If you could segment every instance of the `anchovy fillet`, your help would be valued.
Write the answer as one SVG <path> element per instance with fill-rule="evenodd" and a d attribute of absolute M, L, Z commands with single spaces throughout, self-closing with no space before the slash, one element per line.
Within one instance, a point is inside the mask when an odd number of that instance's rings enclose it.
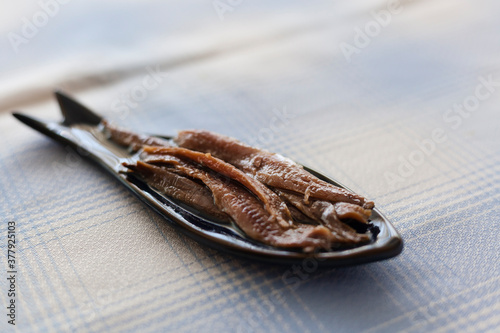
<path fill-rule="evenodd" d="M 268 186 L 300 193 L 304 195 L 306 202 L 309 197 L 333 202 L 344 202 L 356 204 L 368 209 L 374 208 L 373 202 L 367 200 L 363 197 L 328 183 L 317 178 L 289 159 L 279 155 L 248 146 L 232 138 L 203 130 L 187 130 L 179 132 L 174 141 L 181 147 L 210 154 L 225 161 L 253 177 Z"/>
<path fill-rule="evenodd" d="M 215 204 L 211 192 L 207 187 L 192 180 L 169 170 L 146 163 L 138 161 L 136 165 L 126 165 L 127 168 L 138 174 L 151 186 L 173 198 L 178 200 L 206 214 L 224 222 L 229 222 L 228 216 L 219 209 Z"/>
<path fill-rule="evenodd" d="M 141 147 L 146 145 L 151 146 L 168 146 L 171 144 L 166 140 L 160 138 L 138 134 L 132 132 L 128 130 L 114 125 L 103 119 L 102 124 L 104 127 L 105 132 L 111 140 L 120 145 L 128 147 L 134 151 L 138 151 Z"/>
<path fill-rule="evenodd" d="M 134 165 L 125 165 L 134 173 L 139 175 L 151 186 L 163 193 L 223 222 L 233 221 L 248 237 L 271 246 L 287 248 L 299 248 L 306 252 L 345 246 L 361 245 L 370 241 L 370 236 L 365 233 L 359 233 L 345 223 L 352 225 L 358 230 L 367 230 L 353 225 L 354 221 L 366 227 L 374 204 L 363 197 L 319 179 L 294 162 L 280 155 L 245 145 L 234 139 L 208 131 L 198 130 L 181 131 L 174 143 L 163 139 L 137 134 L 103 121 L 104 131 L 112 141 L 135 151 L 140 150 L 140 160 Z"/>
<path fill-rule="evenodd" d="M 318 221 L 332 232 L 335 238 L 336 243 L 347 245 L 350 245 L 369 242 L 371 238 L 367 235 L 357 233 L 354 229 L 343 223 L 339 218 L 345 218 L 338 215 L 336 205 L 325 201 L 317 200 L 307 203 L 304 201 L 301 195 L 287 191 L 279 190 L 275 190 L 278 195 L 285 201 L 297 209 L 306 216 L 313 220 Z M 360 220 L 360 222 L 366 223 L 367 219 L 365 214 Z"/>
<path fill-rule="evenodd" d="M 143 148 L 144 153 L 151 155 L 170 155 L 191 160 L 216 172 L 240 183 L 258 197 L 263 203 L 268 211 L 272 216 L 277 218 L 278 222 L 284 225 L 289 225 L 293 224 L 290 213 L 286 205 L 275 193 L 258 181 L 247 175 L 230 164 L 226 162 L 207 154 L 183 148 L 169 147 L 151 147 L 147 146 Z"/>
<path fill-rule="evenodd" d="M 169 165 L 180 174 L 201 180 L 210 190 L 214 198 L 215 203 L 220 210 L 230 216 L 246 235 L 253 239 L 272 246 L 288 248 L 301 248 L 306 252 L 311 252 L 320 249 L 329 249 L 335 238 L 331 231 L 322 226 L 297 223 L 284 225 L 277 222 L 274 216 L 269 213 L 261 201 L 246 189 L 236 182 L 225 179 L 220 175 L 203 169 L 192 163 L 168 157 L 149 159 L 150 163 Z"/>

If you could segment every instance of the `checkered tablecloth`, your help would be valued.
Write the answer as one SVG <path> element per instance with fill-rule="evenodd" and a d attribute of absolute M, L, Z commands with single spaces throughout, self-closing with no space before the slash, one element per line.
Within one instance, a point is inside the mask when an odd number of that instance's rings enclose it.
<path fill-rule="evenodd" d="M 38 332 L 400 332 L 498 332 L 500 328 L 500 130 L 500 7 L 497 1 L 272 1 L 81 1 L 43 0 L 29 4 L 0 4 L 0 43 L 0 245 L 2 249 L 0 279 L 1 331 Z M 202 246 L 179 233 L 94 164 L 18 122 L 9 112 L 16 109 L 43 119 L 61 119 L 51 91 L 60 87 L 93 109 L 120 124 L 142 132 L 168 134 L 187 128 L 207 128 L 285 155 L 321 171 L 371 199 L 401 233 L 406 244 L 402 254 L 390 260 L 346 268 L 318 269 L 313 265 L 276 266 L 245 260 Z M 15 224 L 15 297 L 9 295 L 8 231 Z M 8 323 L 10 299 L 15 299 L 15 326 Z"/>

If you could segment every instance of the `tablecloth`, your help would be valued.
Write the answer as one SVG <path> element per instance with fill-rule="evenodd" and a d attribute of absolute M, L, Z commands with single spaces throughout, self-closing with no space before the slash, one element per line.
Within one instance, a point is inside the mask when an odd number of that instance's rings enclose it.
<path fill-rule="evenodd" d="M 1 332 L 397 332 L 497 332 L 500 328 L 500 239 L 499 226 L 500 162 L 500 4 L 495 1 L 278 1 L 244 0 L 124 1 L 41 0 L 28 3 L 2 2 L 0 28 L 0 187 L 1 245 L 0 299 L 3 310 Z M 405 242 L 404 252 L 393 259 L 358 266 L 321 269 L 312 264 L 270 265 L 235 257 L 196 243 L 165 222 L 96 165 L 18 122 L 11 114 L 14 109 L 44 119 L 60 120 L 60 113 L 51 92 L 61 88 L 85 104 L 119 124 L 141 132 L 171 134 L 183 128 L 206 128 L 285 155 L 319 170 L 371 199 L 399 230 Z M 15 259 L 9 258 L 9 240 L 15 234 Z"/>

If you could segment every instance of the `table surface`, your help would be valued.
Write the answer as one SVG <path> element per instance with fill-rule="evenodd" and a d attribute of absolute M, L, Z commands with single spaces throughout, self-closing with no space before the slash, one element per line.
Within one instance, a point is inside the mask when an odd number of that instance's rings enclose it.
<path fill-rule="evenodd" d="M 1 4 L 0 83 L 0 200 L 2 263 L 0 300 L 4 309 L 10 303 L 7 258 L 8 221 L 16 224 L 16 326 L 9 325 L 5 313 L 0 321 L 0 331 L 39 332 L 158 332 L 162 331 L 241 332 L 449 332 L 453 331 L 498 332 L 500 325 L 500 208 L 500 110 L 500 3 L 496 1 L 341 1 L 179 1 L 159 2 L 51 0 L 24 4 Z M 10 113 L 14 109 L 44 119 L 61 119 L 51 92 L 58 87 L 117 123 L 143 132 L 172 134 L 184 128 L 207 128 L 288 156 L 327 174 L 373 200 L 399 230 L 406 244 L 403 253 L 392 259 L 353 267 L 320 269 L 310 264 L 287 266 L 261 264 L 222 253 L 199 244 L 179 233 L 99 168 L 15 120 Z"/>

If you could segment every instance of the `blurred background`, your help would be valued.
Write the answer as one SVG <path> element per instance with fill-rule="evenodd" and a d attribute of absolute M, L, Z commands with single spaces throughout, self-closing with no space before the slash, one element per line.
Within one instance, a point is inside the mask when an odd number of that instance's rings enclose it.
<path fill-rule="evenodd" d="M 181 128 L 203 127 L 215 130 L 224 128 L 227 134 L 267 148 L 278 147 L 280 134 L 269 129 L 269 119 L 280 109 L 292 114 L 280 131 L 283 137 L 293 134 L 306 135 L 309 130 L 321 135 L 323 141 L 336 139 L 328 149 L 339 148 L 336 154 L 342 154 L 344 141 L 353 138 L 377 146 L 378 150 L 366 149 L 355 157 L 352 163 L 363 164 L 380 155 L 393 155 L 401 141 L 393 139 L 400 132 L 406 134 L 421 126 L 429 126 L 428 137 L 434 128 L 461 123 L 448 134 L 474 141 L 490 152 L 498 148 L 486 135 L 495 130 L 497 123 L 488 120 L 497 115 L 488 111 L 498 100 L 500 94 L 493 94 L 468 118 L 453 111 L 444 119 L 449 108 L 474 92 L 479 77 L 498 76 L 500 47 L 498 36 L 498 4 L 493 1 L 366 1 L 275 1 L 269 3 L 265 1 L 109 1 L 105 2 L 42 0 L 22 4 L 2 4 L 1 30 L 4 36 L 0 41 L 0 110 L 8 111 L 35 102 L 50 101 L 53 89 L 60 89 L 77 96 L 105 115 L 125 125 L 158 133 L 172 133 Z M 395 158 L 377 162 L 361 172 L 369 178 L 382 176 L 391 162 L 396 170 L 400 162 Z M 479 122 L 482 126 L 480 132 L 475 130 Z M 366 184 L 362 175 L 354 175 Z M 155 121 L 160 114 L 164 121 Z M 454 114 L 459 120 L 449 120 Z M 405 121 L 412 116 L 411 125 Z M 236 123 L 242 126 L 227 126 Z"/>
<path fill-rule="evenodd" d="M 27 330 L 53 331 L 71 329 L 94 332 L 110 327 L 125 331 L 166 329 L 250 331 L 331 331 L 332 326 L 339 331 L 492 331 L 498 328 L 500 261 L 498 224 L 500 157 L 500 2 L 491 0 L 403 0 L 309 1 L 217 0 L 147 1 L 42 0 L 25 2 L 2 1 L 0 8 L 0 124 L 2 174 L 0 179 L 2 215 L 23 225 L 25 273 L 20 283 L 26 291 L 23 322 Z M 198 246 L 149 213 L 115 182 L 85 163 L 78 167 L 78 178 L 66 173 L 54 178 L 50 163 L 64 160 L 68 153 L 13 119 L 9 111 L 20 110 L 38 118 L 60 120 L 60 114 L 51 93 L 60 88 L 86 105 L 123 126 L 150 133 L 171 134 L 186 128 L 205 128 L 232 136 L 251 144 L 279 152 L 322 171 L 376 202 L 401 232 L 406 242 L 404 254 L 392 260 L 360 267 L 314 272 L 296 288 L 281 281 L 287 269 L 248 262 Z M 191 315 L 176 318 L 182 307 L 165 303 L 153 296 L 162 295 L 163 301 L 177 297 L 164 282 L 167 277 L 191 282 L 189 298 L 226 285 L 225 291 L 190 303 Z M 68 185 L 92 198 L 102 191 L 120 198 L 109 204 L 116 212 L 72 192 L 85 213 L 76 216 L 66 199 Z M 142 229 L 150 223 L 159 229 L 171 248 L 157 240 L 150 249 L 122 238 L 136 231 L 149 241 L 156 229 Z M 52 279 L 62 286 L 53 297 L 45 282 L 48 275 L 34 268 L 40 261 L 63 273 Z M 285 292 L 288 308 L 263 311 L 273 290 Z M 119 260 L 120 256 L 144 252 L 148 262 Z M 103 224 L 107 246 L 93 240 Z M 257 282 L 250 287 L 234 283 L 241 277 Z M 156 305 L 143 312 L 134 313 L 143 302 Z M 89 268 L 96 257 L 102 260 L 98 270 Z M 259 314 L 254 318 L 240 318 L 241 311 Z M 149 326 L 141 322 L 143 316 L 156 318 Z M 57 314 L 43 310 L 44 300 Z M 89 305 L 82 319 L 80 303 Z M 143 284 L 132 287 L 130 275 Z"/>

